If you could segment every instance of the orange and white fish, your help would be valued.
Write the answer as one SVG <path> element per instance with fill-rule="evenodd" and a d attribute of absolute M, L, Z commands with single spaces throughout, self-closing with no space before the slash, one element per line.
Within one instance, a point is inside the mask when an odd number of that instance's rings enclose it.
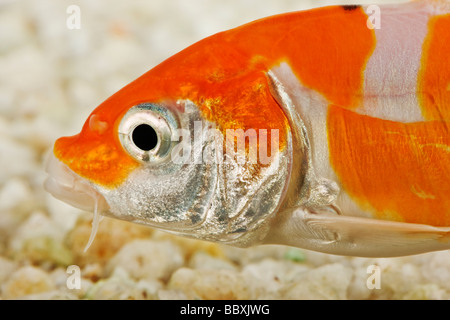
<path fill-rule="evenodd" d="M 185 236 L 243 247 L 261 244 L 283 244 L 335 254 L 363 256 L 395 256 L 450 249 L 450 1 L 429 0 L 379 6 L 332 6 L 268 17 L 206 38 L 171 57 L 113 95 L 94 110 L 78 135 L 57 139 L 47 167 L 49 175 L 45 186 L 54 196 L 80 208 L 95 211 L 94 222 L 96 226 L 100 214 L 147 225 Z"/>

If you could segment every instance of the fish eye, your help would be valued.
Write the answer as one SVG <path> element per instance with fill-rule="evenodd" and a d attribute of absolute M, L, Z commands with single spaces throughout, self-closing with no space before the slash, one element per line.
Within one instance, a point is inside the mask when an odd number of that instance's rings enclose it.
<path fill-rule="evenodd" d="M 166 108 L 157 104 L 143 103 L 130 108 L 123 117 L 119 125 L 119 138 L 122 145 L 129 155 L 137 160 L 144 163 L 158 163 L 167 158 L 173 146 L 172 135 L 178 127 L 178 123 L 174 114 Z"/>
<path fill-rule="evenodd" d="M 158 138 L 157 134 L 155 130 L 151 125 L 145 124 L 139 124 L 132 132 L 132 140 L 135 145 L 140 149 L 144 151 L 149 151 L 153 149 L 157 146 L 158 142 Z"/>

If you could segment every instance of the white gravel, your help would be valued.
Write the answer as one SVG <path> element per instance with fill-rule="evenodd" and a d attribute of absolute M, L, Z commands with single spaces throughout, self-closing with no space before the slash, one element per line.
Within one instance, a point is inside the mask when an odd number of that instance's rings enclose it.
<path fill-rule="evenodd" d="M 137 225 L 105 218 L 100 225 L 96 240 L 87 253 L 82 253 L 90 232 L 91 216 L 52 198 L 42 188 L 44 177 L 43 160 L 57 137 L 77 133 L 92 109 L 113 93 L 164 59 L 203 37 L 268 15 L 311 7 L 313 1 L 285 0 L 270 1 L 252 0 L 188 0 L 121 1 L 117 0 L 76 1 L 81 10 L 81 30 L 66 28 L 67 7 L 75 2 L 44 0 L 34 1 L 0 0 L 0 299 L 298 299 L 450 299 L 450 251 L 388 259 L 371 259 L 342 257 L 277 246 L 264 246 L 247 249 L 239 249 L 175 237 Z M 72 288 L 68 283 L 76 273 L 67 272 L 68 265 L 75 265 L 80 271 L 80 288 Z M 370 288 L 373 280 L 379 282 L 380 289 Z M 374 265 L 379 278 L 367 269 Z M 331 1 L 314 1 L 317 6 Z"/>

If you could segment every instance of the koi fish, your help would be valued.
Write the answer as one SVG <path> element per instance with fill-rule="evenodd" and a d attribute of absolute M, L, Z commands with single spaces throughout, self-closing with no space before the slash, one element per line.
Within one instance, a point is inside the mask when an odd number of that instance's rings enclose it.
<path fill-rule="evenodd" d="M 450 1 L 429 0 L 379 6 L 332 6 L 268 17 L 209 37 L 196 43 L 161 63 L 110 97 L 92 112 L 78 135 L 57 139 L 47 165 L 46 189 L 56 197 L 82 209 L 94 211 L 93 235 L 101 215 L 143 224 L 183 236 L 242 247 L 264 244 L 280 244 L 340 255 L 389 257 L 450 249 Z"/>

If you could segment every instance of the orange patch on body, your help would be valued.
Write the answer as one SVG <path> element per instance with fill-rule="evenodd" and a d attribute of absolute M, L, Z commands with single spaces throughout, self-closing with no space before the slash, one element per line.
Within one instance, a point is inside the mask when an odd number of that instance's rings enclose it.
<path fill-rule="evenodd" d="M 349 108 L 357 108 L 360 99 L 356 94 L 362 92 L 362 85 L 363 67 L 375 48 L 376 42 L 374 30 L 369 29 L 366 24 L 368 17 L 363 8 L 359 7 L 352 10 L 346 10 L 340 6 L 331 6 L 306 11 L 290 13 L 254 22 L 229 31 L 222 35 L 224 39 L 224 51 L 227 45 L 247 54 L 252 61 L 257 60 L 264 64 L 266 71 L 282 62 L 287 62 L 304 85 L 322 94 L 332 103 Z"/>
<path fill-rule="evenodd" d="M 438 226 L 450 226 L 450 136 L 448 123 L 441 121 L 435 121 L 411 123 L 399 123 L 370 117 L 332 106 L 328 115 L 330 159 L 344 188 L 361 207 L 375 213 L 377 217 L 384 219 L 426 224 Z"/>
<path fill-rule="evenodd" d="M 366 22 L 368 17 L 361 7 L 348 12 L 341 7 L 331 7 L 323 9 L 326 13 L 316 10 L 311 11 L 308 16 L 292 30 L 287 31 L 287 46 L 294 46 L 292 55 L 288 58 L 303 85 L 311 88 L 325 96 L 333 104 L 353 109 L 359 106 L 363 84 L 362 80 L 364 68 L 368 59 L 375 49 L 376 42 L 374 30 L 367 28 Z"/>
<path fill-rule="evenodd" d="M 429 22 L 428 27 L 429 31 L 423 46 L 423 55 L 422 57 L 418 88 L 419 94 L 419 100 L 421 104 L 423 116 L 427 119 L 434 120 L 443 120 L 450 121 L 450 14 L 432 17 Z"/>

